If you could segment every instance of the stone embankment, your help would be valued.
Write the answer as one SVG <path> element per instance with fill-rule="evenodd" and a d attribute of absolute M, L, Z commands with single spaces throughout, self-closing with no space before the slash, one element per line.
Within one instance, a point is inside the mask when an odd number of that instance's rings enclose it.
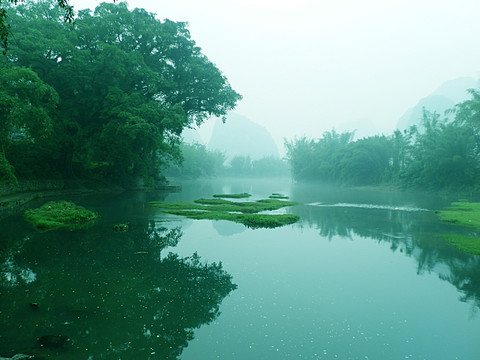
<path fill-rule="evenodd" d="M 51 194 L 64 191 L 65 187 L 65 183 L 60 180 L 37 180 L 33 181 L 21 181 L 16 185 L 0 184 L 0 212 L 15 208 L 28 202 L 36 198 L 48 196 Z"/>
<path fill-rule="evenodd" d="M 17 209 L 31 200 L 53 196 L 85 194 L 101 192 L 114 192 L 130 190 L 137 190 L 146 191 L 153 190 L 169 192 L 177 192 L 181 190 L 180 186 L 164 184 L 157 185 L 153 188 L 151 187 L 139 186 L 129 189 L 122 188 L 118 186 L 101 183 L 92 182 L 88 183 L 72 180 L 68 181 L 58 180 L 31 180 L 27 181 L 21 181 L 16 185 L 12 185 L 0 184 L 0 214 L 8 213 L 9 211 Z"/>

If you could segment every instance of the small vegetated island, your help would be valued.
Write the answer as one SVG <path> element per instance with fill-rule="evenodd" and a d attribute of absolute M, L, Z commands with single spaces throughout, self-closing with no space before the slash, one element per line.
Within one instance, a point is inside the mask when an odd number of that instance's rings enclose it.
<path fill-rule="evenodd" d="M 470 227 L 480 232 L 480 203 L 460 202 L 453 202 L 450 207 L 440 211 L 436 211 L 436 213 L 442 221 L 448 222 L 457 225 Z M 446 234 L 441 236 L 459 249 L 465 252 L 477 255 L 480 255 L 480 238 L 476 232 L 475 234 L 471 235 Z"/>
<path fill-rule="evenodd" d="M 294 223 L 299 220 L 299 216 L 291 214 L 285 214 L 265 213 L 286 207 L 296 205 L 299 203 L 273 198 L 263 199 L 255 201 L 234 201 L 225 199 L 241 199 L 250 197 L 250 194 L 243 193 L 241 194 L 214 194 L 212 199 L 198 199 L 193 202 L 195 203 L 181 202 L 166 203 L 162 202 L 151 202 L 151 205 L 161 208 L 163 212 L 170 214 L 184 216 L 188 218 L 195 219 L 225 220 L 240 223 L 252 229 L 265 228 L 275 228 Z"/>
<path fill-rule="evenodd" d="M 64 228 L 70 230 L 77 230 L 89 228 L 93 225 L 98 217 L 98 214 L 83 207 L 67 201 L 51 201 L 38 208 L 26 210 L 23 217 L 37 229 L 43 231 L 56 230 L 54 229 Z"/>

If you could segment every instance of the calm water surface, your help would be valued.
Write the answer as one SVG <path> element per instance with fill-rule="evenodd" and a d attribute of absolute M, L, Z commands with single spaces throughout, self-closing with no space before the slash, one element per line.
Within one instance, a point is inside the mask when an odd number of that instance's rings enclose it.
<path fill-rule="evenodd" d="M 132 193 L 71 198 L 76 202 L 100 213 L 102 217 L 92 229 L 76 232 L 60 231 L 45 233 L 35 232 L 18 214 L 0 220 L 0 357 L 22 352 L 46 359 L 346 359 L 445 359 L 480 360 L 480 257 L 462 254 L 443 242 L 437 234 L 470 231 L 440 223 L 432 212 L 458 199 L 392 192 L 349 190 L 313 185 L 292 184 L 287 181 L 217 181 L 186 183 L 181 193 Z M 195 221 L 164 214 L 148 205 L 150 200 L 189 201 L 225 192 L 250 192 L 254 199 L 266 198 L 273 192 L 283 193 L 302 204 L 284 211 L 302 216 L 299 223 L 281 228 L 251 230 L 242 225 L 221 221 Z M 129 222 L 129 232 L 115 233 L 112 225 Z"/>

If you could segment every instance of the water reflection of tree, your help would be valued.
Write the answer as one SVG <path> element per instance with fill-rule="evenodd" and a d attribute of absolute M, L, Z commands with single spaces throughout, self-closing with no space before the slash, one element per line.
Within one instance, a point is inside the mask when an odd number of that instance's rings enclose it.
<path fill-rule="evenodd" d="M 18 269 L 29 268 L 35 275 L 35 281 L 29 282 L 17 277 L 15 285 L 1 273 L 0 326 L 3 330 L 0 339 L 0 355 L 12 355 L 17 352 L 32 353 L 47 359 L 118 359 L 122 358 L 157 359 L 176 359 L 194 336 L 194 329 L 213 321 L 219 314 L 220 303 L 236 287 L 230 275 L 223 270 L 221 264 L 204 264 L 196 253 L 185 259 L 171 253 L 163 255 L 161 250 L 176 245 L 182 235 L 180 228 L 166 229 L 150 221 L 141 227 L 132 226 L 132 231 L 125 233 L 108 233 L 91 231 L 80 233 L 59 232 L 46 234 L 34 234 L 24 242 L 21 251 L 12 251 L 0 260 L 12 259 Z M 63 335 L 69 338 L 63 345 L 40 348 L 36 340 L 43 335 Z"/>
<path fill-rule="evenodd" d="M 306 205 L 295 207 L 295 213 L 301 217 L 303 221 L 297 226 L 305 226 L 317 228 L 320 235 L 331 240 L 336 236 L 349 238 L 360 237 L 373 239 L 379 242 L 389 243 L 392 251 L 400 251 L 417 260 L 417 273 L 432 272 L 437 272 L 440 278 L 453 284 L 462 294 L 460 301 L 471 302 L 480 308 L 480 256 L 469 255 L 458 251 L 444 241 L 439 234 L 451 231 L 461 231 L 461 229 L 440 223 L 432 212 L 405 211 L 382 209 L 365 209 L 359 208 L 310 206 Z"/>

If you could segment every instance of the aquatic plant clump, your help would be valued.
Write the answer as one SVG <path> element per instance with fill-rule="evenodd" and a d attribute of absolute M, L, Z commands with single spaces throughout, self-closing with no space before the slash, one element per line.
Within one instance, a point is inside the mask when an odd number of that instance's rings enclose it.
<path fill-rule="evenodd" d="M 269 214 L 264 212 L 276 210 L 280 209 L 284 207 L 297 205 L 296 202 L 277 200 L 279 199 L 265 199 L 252 202 L 245 202 L 231 201 L 215 198 L 217 199 L 199 199 L 192 203 L 180 202 L 172 203 L 152 202 L 151 205 L 161 208 L 163 212 L 175 215 L 184 216 L 193 219 L 225 220 L 240 223 L 252 229 L 263 228 L 274 228 L 295 223 L 300 219 L 297 215 L 285 214 Z"/>
<path fill-rule="evenodd" d="M 436 211 L 437 216 L 443 221 L 462 226 L 472 227 L 480 231 L 480 203 L 460 202 L 454 202 L 451 206 L 444 210 Z M 450 243 L 462 251 L 473 254 L 480 255 L 480 238 L 476 236 L 471 236 L 450 234 L 446 234 L 441 236 Z"/>
<path fill-rule="evenodd" d="M 64 201 L 53 202 L 53 201 L 45 204 L 39 208 L 26 210 L 24 214 L 24 218 L 39 230 L 46 231 L 62 228 L 66 228 L 71 230 L 75 230 L 87 228 L 93 225 L 95 220 L 98 218 L 98 214 L 83 207 L 70 202 Z"/>
<path fill-rule="evenodd" d="M 480 203 L 460 202 L 455 202 L 450 205 L 452 206 L 440 211 L 436 211 L 436 213 L 442 221 L 453 223 L 459 225 L 474 227 L 480 229 Z"/>
<path fill-rule="evenodd" d="M 268 197 L 271 199 L 288 199 L 289 197 L 283 194 L 277 193 L 273 193 Z"/>
<path fill-rule="evenodd" d="M 218 198 L 236 198 L 234 199 L 246 198 L 251 197 L 251 194 L 247 193 L 239 193 L 235 194 L 214 194 L 213 197 Z"/>

